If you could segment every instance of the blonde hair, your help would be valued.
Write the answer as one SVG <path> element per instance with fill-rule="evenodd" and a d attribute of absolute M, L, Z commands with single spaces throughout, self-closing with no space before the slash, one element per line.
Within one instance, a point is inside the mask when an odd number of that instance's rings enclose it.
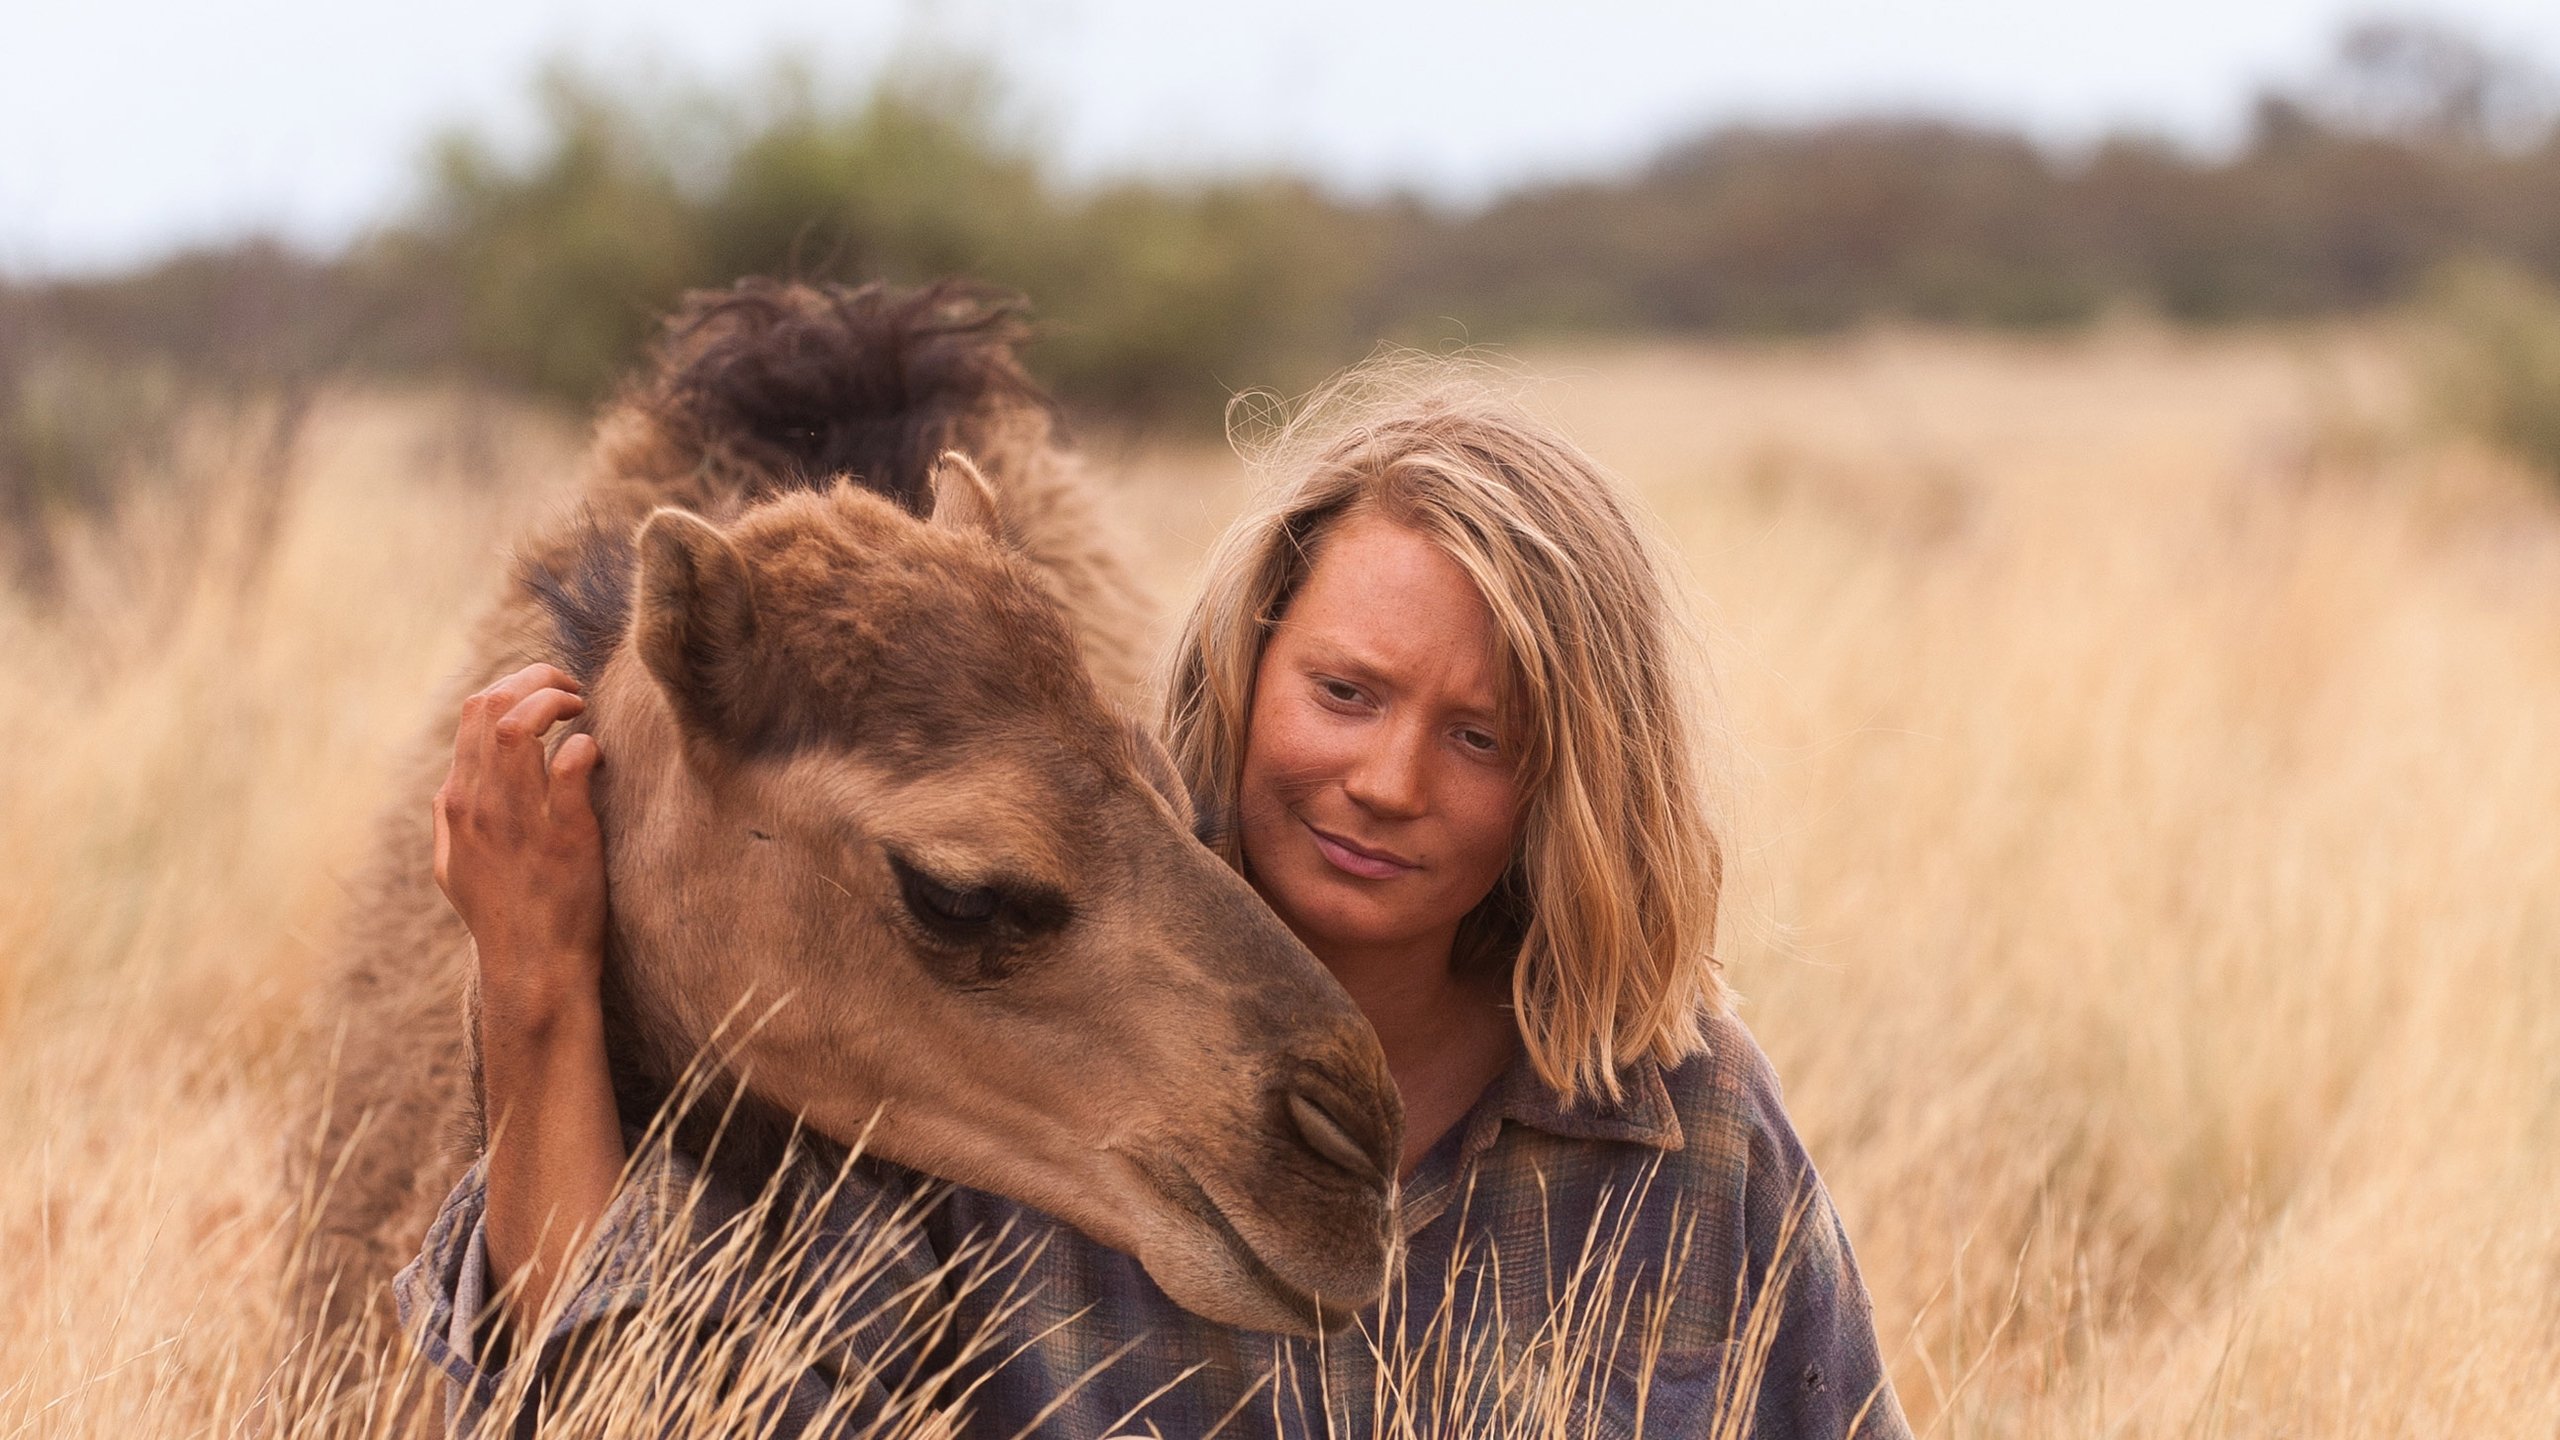
<path fill-rule="evenodd" d="M 1469 574 L 1491 610 L 1510 687 L 1504 733 L 1520 737 L 1521 841 L 1510 869 L 1460 929 L 1458 964 L 1507 968 L 1525 1052 L 1541 1077 L 1569 1100 L 1620 1093 L 1620 1070 L 1643 1058 L 1673 1065 L 1704 1047 L 1701 1017 L 1727 1003 L 1712 943 L 1722 875 L 1721 847 L 1708 808 L 1691 663 L 1662 560 L 1617 485 L 1581 450 L 1502 393 L 1477 365 L 1393 356 L 1345 373 L 1286 416 L 1265 398 L 1263 435 L 1239 440 L 1260 469 L 1280 476 L 1214 551 L 1206 583 L 1168 659 L 1166 739 L 1226 861 L 1245 869 L 1235 811 L 1262 648 L 1333 526 L 1354 513 L 1375 513 L 1429 538 Z"/>

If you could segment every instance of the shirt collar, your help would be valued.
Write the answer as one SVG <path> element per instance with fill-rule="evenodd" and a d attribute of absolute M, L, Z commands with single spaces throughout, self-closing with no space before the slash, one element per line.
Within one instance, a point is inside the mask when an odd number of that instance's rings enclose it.
<path fill-rule="evenodd" d="M 1402 1190 L 1399 1203 L 1401 1231 L 1409 1237 L 1444 1213 L 1473 1172 L 1477 1162 L 1495 1143 L 1506 1120 L 1563 1137 L 1637 1143 L 1668 1151 L 1681 1149 L 1685 1140 L 1659 1063 L 1643 1060 L 1620 1071 L 1621 1095 L 1614 1100 L 1596 1094 L 1570 1105 L 1540 1077 L 1524 1050 L 1516 1050 L 1512 1061 L 1458 1126 L 1455 1153 L 1443 1149 L 1426 1160 Z"/>
<path fill-rule="evenodd" d="M 1486 1099 L 1500 1117 L 1568 1138 L 1633 1142 L 1672 1152 L 1683 1148 L 1684 1138 L 1660 1064 L 1650 1059 L 1641 1060 L 1619 1071 L 1621 1093 L 1616 1100 L 1595 1092 L 1570 1103 L 1540 1076 L 1524 1051 L 1518 1054 Z"/>

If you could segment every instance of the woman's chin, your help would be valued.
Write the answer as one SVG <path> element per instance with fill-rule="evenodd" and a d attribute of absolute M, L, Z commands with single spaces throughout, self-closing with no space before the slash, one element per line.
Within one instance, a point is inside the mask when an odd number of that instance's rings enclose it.
<path fill-rule="evenodd" d="M 1284 896 L 1266 893 L 1266 900 L 1306 945 L 1322 957 L 1330 950 L 1371 949 L 1395 945 L 1415 938 L 1410 916 L 1374 895 L 1362 893 L 1347 885 L 1317 884 Z"/>

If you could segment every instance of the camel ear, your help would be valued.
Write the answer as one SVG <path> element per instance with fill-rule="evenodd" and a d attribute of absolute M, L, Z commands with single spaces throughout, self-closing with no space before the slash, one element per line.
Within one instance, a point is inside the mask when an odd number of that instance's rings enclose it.
<path fill-rule="evenodd" d="M 930 475 L 933 494 L 930 523 L 941 528 L 972 529 L 991 535 L 1001 535 L 998 498 L 993 486 L 969 458 L 958 450 L 944 450 Z"/>
<path fill-rule="evenodd" d="M 742 738 L 747 729 L 753 690 L 748 682 L 757 623 L 749 576 L 743 556 L 723 534 L 695 513 L 663 507 L 649 516 L 638 537 L 639 564 L 634 605 L 635 644 L 640 655 L 688 727 L 729 738 Z"/>

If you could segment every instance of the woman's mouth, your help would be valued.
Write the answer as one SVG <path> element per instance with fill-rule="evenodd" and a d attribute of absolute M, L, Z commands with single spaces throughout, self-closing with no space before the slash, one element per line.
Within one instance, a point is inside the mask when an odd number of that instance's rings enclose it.
<path fill-rule="evenodd" d="M 1417 864 L 1392 853 L 1362 846 L 1308 824 L 1308 829 L 1324 858 L 1337 869 L 1356 877 L 1371 880 L 1391 879 L 1417 868 Z"/>

